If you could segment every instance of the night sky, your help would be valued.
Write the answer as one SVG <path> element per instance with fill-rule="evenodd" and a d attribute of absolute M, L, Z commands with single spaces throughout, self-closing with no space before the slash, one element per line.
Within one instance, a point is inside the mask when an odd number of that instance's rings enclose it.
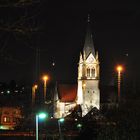
<path fill-rule="evenodd" d="M 47 73 L 52 77 L 55 77 L 59 82 L 68 83 L 76 83 L 77 79 L 77 69 L 80 51 L 83 49 L 84 42 L 87 24 L 87 15 L 90 14 L 91 24 L 95 49 L 99 51 L 100 64 L 101 68 L 101 84 L 113 84 L 115 77 L 115 67 L 119 62 L 125 66 L 124 74 L 133 80 L 138 80 L 140 67 L 139 64 L 140 30 L 140 13 L 139 4 L 134 1 L 129 2 L 109 1 L 76 2 L 74 1 L 45 1 L 24 7 L 0 7 L 0 82 L 8 82 L 15 79 L 18 82 L 28 83 L 30 84 L 34 82 L 35 76 L 35 63 L 36 57 L 35 48 L 40 46 L 40 74 Z M 37 31 L 20 33 L 15 31 L 9 31 L 2 29 L 11 26 L 18 27 L 37 28 Z M 24 16 L 31 17 L 17 23 L 14 23 Z M 55 66 L 51 66 L 54 61 Z"/>

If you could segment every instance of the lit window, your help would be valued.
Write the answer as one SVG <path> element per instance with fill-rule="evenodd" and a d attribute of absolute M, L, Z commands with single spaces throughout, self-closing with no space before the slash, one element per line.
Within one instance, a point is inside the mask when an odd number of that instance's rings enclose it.
<path fill-rule="evenodd" d="M 5 118 L 4 116 L 3 121 L 6 122 L 6 117 Z"/>
<path fill-rule="evenodd" d="M 3 122 L 8 123 L 10 122 L 10 118 L 8 117 L 4 117 L 3 120 Z"/>
<path fill-rule="evenodd" d="M 91 77 L 95 77 L 95 69 L 92 68 L 91 71 Z"/>

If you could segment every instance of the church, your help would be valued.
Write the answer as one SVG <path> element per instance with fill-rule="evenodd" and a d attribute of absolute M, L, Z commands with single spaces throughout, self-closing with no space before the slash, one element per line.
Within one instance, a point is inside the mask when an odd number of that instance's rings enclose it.
<path fill-rule="evenodd" d="M 98 53 L 99 52 L 95 51 L 90 23 L 89 16 L 88 18 L 87 29 L 85 37 L 85 42 L 83 48 L 83 50 L 80 54 L 78 66 L 78 70 L 77 83 L 76 85 L 60 84 L 56 85 L 55 89 L 54 102 L 54 115 L 53 113 L 54 118 L 58 118 L 65 117 L 70 114 L 77 105 L 81 107 L 82 117 L 86 115 L 89 111 L 95 107 L 95 108 L 100 109 L 100 98 L 99 79 L 100 81 L 99 68 L 100 70 Z"/>

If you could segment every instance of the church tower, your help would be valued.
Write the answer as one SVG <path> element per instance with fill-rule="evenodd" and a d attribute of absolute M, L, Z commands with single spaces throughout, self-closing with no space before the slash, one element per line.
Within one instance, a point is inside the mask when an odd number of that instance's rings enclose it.
<path fill-rule="evenodd" d="M 85 116 L 91 109 L 95 107 L 98 109 L 100 108 L 100 98 L 99 81 L 99 63 L 98 52 L 95 52 L 93 40 L 90 25 L 90 20 L 88 16 L 88 22 L 87 31 L 85 39 L 85 43 L 84 46 L 82 54 L 81 52 L 80 55 L 78 71 L 78 87 L 77 100 L 77 104 L 80 104 L 82 108 L 82 116 Z"/>

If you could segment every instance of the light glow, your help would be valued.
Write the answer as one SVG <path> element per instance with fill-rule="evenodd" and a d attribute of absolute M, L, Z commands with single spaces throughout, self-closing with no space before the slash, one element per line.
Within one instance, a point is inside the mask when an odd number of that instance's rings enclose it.
<path fill-rule="evenodd" d="M 10 92 L 8 89 L 7 91 L 8 95 Z"/>
<path fill-rule="evenodd" d="M 77 123 L 77 128 L 81 128 L 82 126 L 83 125 L 79 123 L 78 125 Z"/>
<path fill-rule="evenodd" d="M 60 118 L 58 121 L 62 123 L 62 121 L 63 123 L 65 119 L 64 118 Z"/>
<path fill-rule="evenodd" d="M 120 65 L 117 66 L 117 71 L 120 72 L 123 70 L 123 67 Z"/>
<path fill-rule="evenodd" d="M 86 87 L 86 84 L 84 82 L 83 87 Z"/>
<path fill-rule="evenodd" d="M 40 119 L 45 119 L 47 116 L 47 114 L 42 112 L 43 113 L 39 113 L 38 116 Z"/>
<path fill-rule="evenodd" d="M 34 88 L 37 89 L 38 87 L 37 83 L 36 85 L 35 83 Z"/>
<path fill-rule="evenodd" d="M 4 129 L 4 127 L 2 126 L 0 126 L 0 129 Z"/>
<path fill-rule="evenodd" d="M 7 118 L 5 116 L 3 120 L 5 121 L 3 122 L 7 122 Z"/>
<path fill-rule="evenodd" d="M 50 78 L 46 75 L 44 75 L 43 78 L 44 81 L 46 81 Z"/>
<path fill-rule="evenodd" d="M 78 84 L 78 91 L 77 100 L 77 104 L 82 104 L 83 102 L 83 98 L 82 85 L 82 81 L 79 81 Z"/>
<path fill-rule="evenodd" d="M 8 125 L 6 126 L 0 125 L 0 130 L 13 130 L 13 128 Z"/>

